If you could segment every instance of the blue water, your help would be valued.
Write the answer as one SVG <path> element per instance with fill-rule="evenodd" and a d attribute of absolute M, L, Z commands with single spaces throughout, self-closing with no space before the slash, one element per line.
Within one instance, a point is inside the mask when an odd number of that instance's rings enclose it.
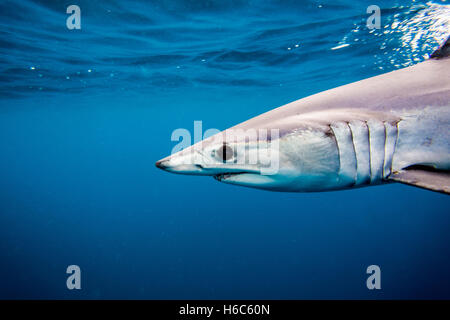
<path fill-rule="evenodd" d="M 0 1 L 0 298 L 90 298 L 188 299 L 411 298 L 450 298 L 450 196 L 397 184 L 346 191 L 307 194 L 274 193 L 222 184 L 211 178 L 168 174 L 154 167 L 155 161 L 168 155 L 176 143 L 170 140 L 173 129 L 184 128 L 192 131 L 194 120 L 203 120 L 203 128 L 224 129 L 273 108 L 314 93 L 423 61 L 449 32 L 450 9 L 446 1 L 375 1 L 381 7 L 382 29 L 371 31 L 366 28 L 366 8 L 374 1 L 254 1 L 250 0 L 68 1 Z M 366 289 L 366 267 L 373 264 L 381 266 L 381 291 Z M 66 29 L 66 7 L 72 3 L 81 7 L 81 30 Z M 81 290 L 66 289 L 66 267 L 72 263 L 81 267 Z"/>

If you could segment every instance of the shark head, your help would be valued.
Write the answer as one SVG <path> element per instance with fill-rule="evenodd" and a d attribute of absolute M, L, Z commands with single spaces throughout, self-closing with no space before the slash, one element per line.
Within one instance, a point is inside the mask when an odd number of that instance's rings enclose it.
<path fill-rule="evenodd" d="M 274 191 L 302 192 L 344 189 L 375 185 L 395 181 L 449 194 L 450 179 L 447 171 L 450 166 L 448 135 L 450 85 L 448 68 L 450 64 L 450 37 L 428 60 L 413 66 L 332 89 L 298 100 L 255 117 L 186 148 L 156 162 L 156 166 L 169 172 L 184 174 L 212 176 L 220 182 Z"/>
<path fill-rule="evenodd" d="M 284 118 L 282 122 L 272 121 L 261 121 L 257 117 L 239 125 L 218 133 L 191 146 L 156 162 L 157 167 L 166 171 L 179 174 L 213 176 L 219 182 L 274 191 L 290 191 L 294 192 L 323 190 L 324 188 L 333 189 L 333 183 L 336 179 L 338 167 L 338 156 L 335 142 L 333 136 L 329 134 L 329 127 L 305 123 L 301 125 L 294 119 Z"/>

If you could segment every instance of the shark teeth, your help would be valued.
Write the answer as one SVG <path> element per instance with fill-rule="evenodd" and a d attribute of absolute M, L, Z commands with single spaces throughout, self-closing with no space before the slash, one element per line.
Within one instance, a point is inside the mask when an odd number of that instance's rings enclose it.
<path fill-rule="evenodd" d="M 247 172 L 236 172 L 234 173 L 226 173 L 218 174 L 213 176 L 215 180 L 221 181 L 240 174 L 249 173 Z"/>

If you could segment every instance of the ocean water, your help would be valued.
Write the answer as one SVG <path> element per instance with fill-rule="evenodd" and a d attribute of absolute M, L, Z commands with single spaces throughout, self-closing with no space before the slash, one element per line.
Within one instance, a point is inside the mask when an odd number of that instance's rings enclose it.
<path fill-rule="evenodd" d="M 179 127 L 193 131 L 195 121 L 202 121 L 203 127 L 223 129 L 278 106 L 327 89 L 422 62 L 450 33 L 450 5 L 444 1 L 274 1 L 233 0 L 81 1 L 0 1 L 0 298 L 121 299 L 347 299 L 450 298 L 450 197 L 399 184 L 325 193 L 276 193 L 222 184 L 211 178 L 168 174 L 154 167 L 155 161 L 168 155 L 177 142 L 171 141 L 171 133 Z M 77 264 L 81 270 L 81 290 L 66 289 L 66 267 Z M 81 30 L 68 30 L 66 7 L 76 3 L 81 9 Z M 381 290 L 366 289 L 367 267 L 374 264 L 381 268 Z M 373 3 L 381 7 L 381 29 L 368 30 L 366 8 Z"/>

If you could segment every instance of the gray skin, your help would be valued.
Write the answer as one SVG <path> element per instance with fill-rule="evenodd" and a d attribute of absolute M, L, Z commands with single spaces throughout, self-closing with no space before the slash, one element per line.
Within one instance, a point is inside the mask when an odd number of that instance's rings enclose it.
<path fill-rule="evenodd" d="M 175 173 L 212 176 L 222 182 L 274 191 L 297 192 L 308 192 L 346 189 L 388 183 L 392 177 L 413 165 L 440 171 L 447 180 L 450 164 L 450 146 L 449 141 L 450 115 L 450 57 L 441 57 L 427 60 L 419 64 L 329 90 L 298 100 L 255 117 L 161 160 L 156 163 L 157 167 Z M 276 164 L 275 170 L 263 170 L 273 165 L 266 162 L 257 150 L 270 151 Z M 248 132 L 259 130 L 278 130 L 278 135 L 251 137 Z M 226 135 L 239 129 L 245 132 L 232 139 Z M 253 152 L 257 160 L 247 161 Z M 416 184 L 414 179 L 409 183 Z"/>

